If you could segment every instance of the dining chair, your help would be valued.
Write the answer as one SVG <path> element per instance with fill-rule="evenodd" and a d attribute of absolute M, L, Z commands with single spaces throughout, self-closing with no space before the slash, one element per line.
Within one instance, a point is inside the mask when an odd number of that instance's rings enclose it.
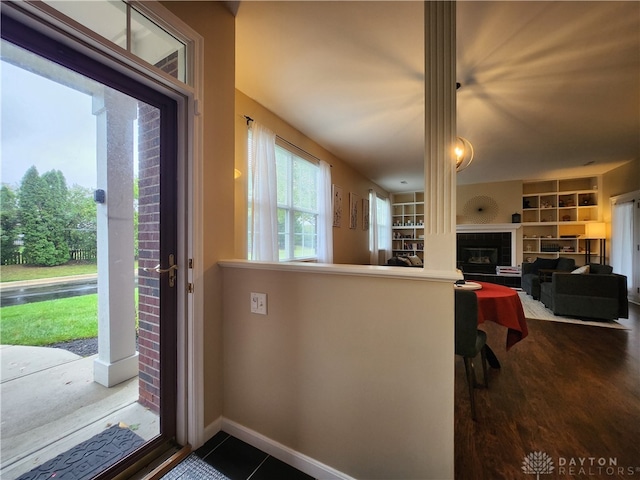
<path fill-rule="evenodd" d="M 469 390 L 472 418 L 476 421 L 476 414 L 474 388 L 478 386 L 488 387 L 486 348 L 486 332 L 477 329 L 478 321 L 478 303 L 476 294 L 470 290 L 455 289 L 455 354 L 463 357 L 464 361 L 467 382 Z M 484 384 L 477 384 L 473 363 L 473 359 L 477 357 L 480 352 L 482 363 Z"/>

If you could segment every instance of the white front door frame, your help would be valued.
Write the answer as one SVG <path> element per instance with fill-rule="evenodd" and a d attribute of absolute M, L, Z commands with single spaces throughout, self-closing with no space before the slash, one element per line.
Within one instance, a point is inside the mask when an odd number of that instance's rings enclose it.
<path fill-rule="evenodd" d="M 188 283 L 202 285 L 202 254 L 203 250 L 202 227 L 202 120 L 198 111 L 198 104 L 203 95 L 203 38 L 186 24 L 155 0 L 129 2 L 187 45 L 187 64 L 193 67 L 187 75 L 187 85 L 151 66 L 43 2 L 2 2 L 3 11 L 27 20 L 31 27 L 40 30 L 98 60 L 118 71 L 137 74 L 137 80 L 161 91 L 178 102 L 179 113 L 178 152 L 178 231 L 178 263 L 184 267 L 178 270 L 178 288 L 184 293 L 178 296 L 178 347 L 176 437 L 178 443 L 196 448 L 204 443 L 204 435 L 203 308 L 203 290 L 196 288 L 188 294 Z"/>

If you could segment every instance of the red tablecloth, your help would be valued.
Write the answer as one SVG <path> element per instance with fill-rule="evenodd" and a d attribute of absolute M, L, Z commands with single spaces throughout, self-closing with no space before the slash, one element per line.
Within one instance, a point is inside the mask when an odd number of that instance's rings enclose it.
<path fill-rule="evenodd" d="M 522 305 L 519 297 L 516 291 L 510 288 L 495 284 L 484 282 L 475 282 L 482 285 L 482 289 L 475 290 L 478 300 L 478 324 L 482 323 L 486 321 L 493 321 L 508 328 L 506 344 L 507 351 L 515 344 L 524 338 L 528 335 L 528 330 Z"/>

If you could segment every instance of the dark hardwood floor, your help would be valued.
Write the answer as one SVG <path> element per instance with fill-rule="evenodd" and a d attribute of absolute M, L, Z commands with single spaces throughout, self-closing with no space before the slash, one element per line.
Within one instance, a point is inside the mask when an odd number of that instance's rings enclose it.
<path fill-rule="evenodd" d="M 456 356 L 455 404 L 455 479 L 486 480 L 536 478 L 533 471 L 524 472 L 522 467 L 526 456 L 533 452 L 542 452 L 550 457 L 554 467 L 552 473 L 539 476 L 544 479 L 569 478 L 593 479 L 640 478 L 640 306 L 630 305 L 630 318 L 619 321 L 631 330 L 619 330 L 538 320 L 528 320 L 529 336 L 506 352 L 504 345 L 505 329 L 488 321 L 480 327 L 488 333 L 489 343 L 503 365 L 500 370 L 490 369 L 489 389 L 476 389 L 477 422 L 472 421 L 462 359 Z M 480 378 L 482 373 L 478 362 L 476 369 Z"/>

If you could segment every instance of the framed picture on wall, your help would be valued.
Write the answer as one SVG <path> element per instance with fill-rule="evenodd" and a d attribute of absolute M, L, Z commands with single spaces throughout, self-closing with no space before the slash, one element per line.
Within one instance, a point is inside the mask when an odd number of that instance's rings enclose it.
<path fill-rule="evenodd" d="M 349 200 L 350 214 L 349 219 L 349 223 L 350 229 L 357 229 L 358 207 L 358 203 L 359 199 L 358 195 L 354 194 L 355 193 L 350 192 Z"/>
<path fill-rule="evenodd" d="M 332 197 L 333 219 L 333 226 L 338 228 L 341 226 L 342 212 L 342 187 L 341 187 L 333 183 L 332 188 Z"/>
<path fill-rule="evenodd" d="M 369 200 L 363 197 L 362 202 L 362 226 L 363 230 L 369 230 L 370 216 L 369 204 Z"/>

